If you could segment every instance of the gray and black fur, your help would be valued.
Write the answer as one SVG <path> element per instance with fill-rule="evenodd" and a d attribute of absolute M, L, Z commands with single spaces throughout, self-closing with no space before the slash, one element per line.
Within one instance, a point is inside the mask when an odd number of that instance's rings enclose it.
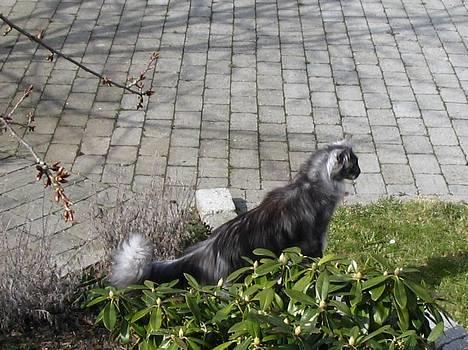
<path fill-rule="evenodd" d="M 245 264 L 244 256 L 252 258 L 252 251 L 257 248 L 266 248 L 278 254 L 287 247 L 297 246 L 301 248 L 303 254 L 313 257 L 321 256 L 325 248 L 328 225 L 337 205 L 344 195 L 344 179 L 354 180 L 359 176 L 360 170 L 357 158 L 347 141 L 340 141 L 317 151 L 307 160 L 291 183 L 269 192 L 259 206 L 238 216 L 215 229 L 209 238 L 189 248 L 180 258 L 169 261 L 151 261 L 152 248 L 142 236 L 134 235 L 124 242 L 116 254 L 110 278 L 112 284 L 121 287 L 147 280 L 151 280 L 160 283 L 175 280 L 184 281 L 183 273 L 189 273 L 202 283 L 209 284 L 214 283 Z"/>

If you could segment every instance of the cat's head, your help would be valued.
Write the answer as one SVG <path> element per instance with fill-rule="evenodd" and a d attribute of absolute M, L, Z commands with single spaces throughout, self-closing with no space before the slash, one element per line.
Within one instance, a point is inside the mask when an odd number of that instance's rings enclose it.
<path fill-rule="evenodd" d="M 335 143 L 328 146 L 328 150 L 327 171 L 330 179 L 334 181 L 341 181 L 345 179 L 353 180 L 357 178 L 361 172 L 358 161 L 357 157 L 353 151 L 351 143 L 347 140 L 343 140 Z"/>

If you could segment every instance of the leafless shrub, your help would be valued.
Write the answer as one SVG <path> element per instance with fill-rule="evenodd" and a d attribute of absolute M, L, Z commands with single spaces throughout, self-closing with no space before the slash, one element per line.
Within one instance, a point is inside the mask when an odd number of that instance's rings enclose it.
<path fill-rule="evenodd" d="M 195 238 L 191 227 L 194 222 L 194 216 L 191 206 L 193 198 L 193 191 L 190 187 L 167 186 L 164 192 L 158 187 L 153 184 L 140 193 L 129 197 L 123 190 L 118 194 L 115 206 L 109 209 L 99 207 L 96 211 L 92 224 L 96 231 L 96 236 L 103 240 L 104 250 L 109 259 L 117 246 L 132 233 L 144 234 L 153 244 L 155 251 L 155 257 L 159 259 L 170 259 L 178 256 L 186 245 Z"/>
<path fill-rule="evenodd" d="M 0 235 L 0 331 L 6 332 L 11 329 L 18 329 L 37 324 L 47 323 L 58 325 L 64 314 L 70 309 L 73 298 L 76 294 L 80 281 L 80 275 L 62 275 L 61 269 L 56 265 L 51 248 L 50 237 L 44 233 L 40 237 L 34 236 L 26 228 L 13 232 L 1 227 Z"/>

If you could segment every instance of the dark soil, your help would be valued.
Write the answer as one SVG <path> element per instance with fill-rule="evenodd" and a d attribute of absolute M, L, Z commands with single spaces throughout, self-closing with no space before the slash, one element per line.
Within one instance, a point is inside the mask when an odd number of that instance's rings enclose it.
<path fill-rule="evenodd" d="M 69 315 L 68 319 L 60 328 L 52 325 L 48 326 L 36 326 L 26 330 L 14 331 L 7 335 L 0 334 L 0 350 L 58 350 L 65 349 L 82 350 L 86 349 L 107 350 L 113 350 L 126 349 L 113 342 L 110 338 L 110 333 L 102 327 L 93 324 L 94 316 L 82 311 L 76 311 Z M 69 320 L 73 320 L 73 324 L 69 324 Z"/>

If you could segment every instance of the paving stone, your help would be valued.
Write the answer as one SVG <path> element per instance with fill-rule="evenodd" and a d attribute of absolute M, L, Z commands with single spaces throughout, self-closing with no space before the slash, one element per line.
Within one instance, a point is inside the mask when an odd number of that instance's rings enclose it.
<path fill-rule="evenodd" d="M 286 126 L 285 124 L 274 124 L 260 123 L 259 125 L 259 129 L 260 141 L 287 141 Z"/>
<path fill-rule="evenodd" d="M 448 114 L 451 118 L 460 119 L 467 119 L 468 113 L 468 106 L 467 104 L 455 103 L 445 103 Z"/>
<path fill-rule="evenodd" d="M 427 131 L 424 123 L 423 120 L 412 118 L 399 118 L 397 121 L 401 135 L 410 135 L 414 136 L 421 135 L 427 135 Z"/>
<path fill-rule="evenodd" d="M 255 82 L 248 82 L 244 81 L 240 82 L 233 81 L 231 85 L 231 94 L 234 96 L 255 96 L 256 92 L 256 86 Z"/>
<path fill-rule="evenodd" d="M 458 141 L 456 136 L 452 128 L 444 127 L 446 128 L 428 128 L 429 135 L 432 143 L 434 145 L 457 145 Z"/>
<path fill-rule="evenodd" d="M 288 160 L 288 146 L 286 142 L 269 142 L 262 141 L 260 144 L 260 160 Z"/>
<path fill-rule="evenodd" d="M 165 103 L 155 102 L 151 99 L 148 104 L 147 110 L 146 117 L 147 120 L 154 119 L 172 119 L 174 114 L 174 104 L 172 103 Z"/>
<path fill-rule="evenodd" d="M 75 160 L 72 169 L 74 173 L 87 175 L 88 174 L 101 174 L 103 170 L 105 160 L 105 156 L 95 155 L 79 155 Z"/>
<path fill-rule="evenodd" d="M 185 185 L 194 186 L 196 183 L 197 171 L 197 167 L 187 166 L 175 166 L 169 165 L 167 168 L 166 179 L 174 182 L 179 185 Z"/>
<path fill-rule="evenodd" d="M 140 142 L 142 132 L 142 128 L 125 128 L 121 127 L 115 129 L 112 136 L 111 143 L 113 145 L 118 145 L 137 146 Z M 144 126 L 147 127 L 147 125 Z"/>
<path fill-rule="evenodd" d="M 205 87 L 208 88 L 214 89 L 219 88 L 229 88 L 231 80 L 229 75 L 211 74 L 207 74 L 206 76 L 205 83 Z M 181 93 L 183 92 L 178 92 Z"/>
<path fill-rule="evenodd" d="M 337 125 L 341 123 L 341 117 L 338 108 L 313 108 L 313 113 L 312 113 L 315 124 L 326 124 Z"/>
<path fill-rule="evenodd" d="M 292 151 L 310 152 L 316 149 L 316 140 L 314 135 L 307 133 L 304 134 L 300 133 L 289 133 L 288 136 L 289 150 Z"/>
<path fill-rule="evenodd" d="M 195 95 L 199 96 L 203 94 L 204 86 L 204 82 L 202 81 L 183 81 L 183 80 L 179 82 L 178 87 L 178 94 L 183 95 Z"/>
<path fill-rule="evenodd" d="M 417 195 L 418 191 L 415 185 L 413 184 L 388 184 L 387 187 L 387 191 L 389 195 L 396 196 L 412 196 Z"/>
<path fill-rule="evenodd" d="M 442 175 L 438 174 L 415 174 L 416 184 L 420 194 L 425 195 L 444 194 L 448 194 L 448 189 L 445 180 Z"/>
<path fill-rule="evenodd" d="M 309 100 L 303 99 L 286 99 L 285 102 L 285 106 L 286 112 L 288 116 L 307 116 L 311 114 L 311 105 Z"/>
<path fill-rule="evenodd" d="M 279 76 L 261 75 L 257 75 L 257 89 L 281 90 L 283 82 L 281 77 Z"/>
<path fill-rule="evenodd" d="M 133 177 L 134 169 L 134 165 L 129 165 L 123 166 L 119 164 L 106 164 L 103 171 L 102 178 L 102 183 L 123 184 L 131 184 Z"/>
<path fill-rule="evenodd" d="M 377 143 L 396 144 L 400 144 L 401 142 L 400 132 L 399 132 L 398 128 L 390 126 L 373 126 L 372 128 L 372 132 L 374 140 Z"/>
<path fill-rule="evenodd" d="M 174 129 L 172 133 L 171 142 L 171 147 L 175 146 L 176 147 L 199 147 L 200 131 L 197 129 Z"/>
<path fill-rule="evenodd" d="M 311 97 L 313 106 L 316 107 L 336 108 L 337 106 L 337 102 L 335 94 L 331 92 L 322 92 L 318 91 L 320 92 L 312 92 Z"/>
<path fill-rule="evenodd" d="M 53 117 L 58 116 L 62 113 L 63 109 L 63 102 L 59 102 L 54 100 L 42 100 L 37 103 L 36 112 L 37 116 L 46 116 Z M 27 104 L 23 103 L 23 106 L 27 106 Z"/>
<path fill-rule="evenodd" d="M 177 98 L 175 108 L 176 111 L 201 111 L 202 109 L 202 100 L 201 96 L 185 95 L 187 96 L 181 95 L 180 94 Z"/>
<path fill-rule="evenodd" d="M 136 128 L 143 127 L 143 125 L 145 117 L 145 113 L 142 111 L 120 111 L 117 117 L 117 122 L 116 126 L 118 127 L 131 128 Z"/>
<path fill-rule="evenodd" d="M 58 126 L 60 127 L 57 127 L 54 134 L 53 141 L 54 143 L 75 144 L 79 144 L 83 135 L 83 128 L 77 127 L 64 127 Z"/>
<path fill-rule="evenodd" d="M 87 113 L 84 113 L 77 111 L 64 110 L 61 115 L 59 125 L 62 126 L 84 127 L 86 126 L 88 120 L 88 116 Z M 41 118 L 41 125 L 42 123 L 42 119 L 44 118 Z"/>
<path fill-rule="evenodd" d="M 381 163 L 398 164 L 406 164 L 407 160 L 403 146 L 398 144 L 378 144 L 377 147 L 377 154 L 379 159 Z"/>
<path fill-rule="evenodd" d="M 342 120 L 342 124 L 344 132 L 348 134 L 365 133 L 370 133 L 371 130 L 369 124 L 368 119 L 365 117 L 343 117 Z"/>
<path fill-rule="evenodd" d="M 36 126 L 34 130 L 35 133 L 42 134 L 53 134 L 59 121 L 59 118 L 53 117 L 48 117 L 44 116 L 36 119 Z"/>
<path fill-rule="evenodd" d="M 258 136 L 257 132 L 251 131 L 231 131 L 229 140 L 231 148 L 244 149 L 258 149 Z"/>
<path fill-rule="evenodd" d="M 386 188 L 381 174 L 374 174 L 362 173 L 359 177 L 359 181 L 356 182 L 356 190 L 358 194 L 376 194 L 381 195 L 386 193 Z"/>
<path fill-rule="evenodd" d="M 309 152 L 289 152 L 289 158 L 291 171 L 292 171 L 296 172 L 300 170 L 301 166 L 305 163 L 310 156 L 312 154 Z M 263 185 L 262 188 L 266 188 Z"/>
<path fill-rule="evenodd" d="M 257 109 L 256 98 L 255 96 L 251 97 L 247 96 L 233 96 L 231 99 L 231 111 L 233 112 L 250 113 L 257 113 Z"/>
<path fill-rule="evenodd" d="M 424 110 L 443 110 L 444 106 L 442 101 L 439 95 L 416 95 L 416 98 L 420 108 Z"/>
<path fill-rule="evenodd" d="M 228 159 L 210 158 L 199 158 L 199 164 L 198 177 L 202 177 L 228 178 Z"/>
<path fill-rule="evenodd" d="M 159 137 L 142 137 L 139 150 L 139 155 L 154 155 L 154 154 L 162 156 L 167 156 L 169 148 L 169 140 L 170 142 L 169 136 L 163 136 Z"/>
<path fill-rule="evenodd" d="M 314 127 L 314 123 L 313 118 L 309 116 L 291 115 L 286 118 L 287 125 L 287 129 L 288 133 L 313 133 L 315 128 Z"/>
<path fill-rule="evenodd" d="M 198 152 L 198 148 L 186 147 L 171 147 L 168 164 L 175 166 L 196 166 L 197 164 Z"/>
<path fill-rule="evenodd" d="M 259 168 L 259 156 L 257 150 L 253 149 L 254 150 L 248 149 L 231 149 L 229 156 L 229 162 L 231 167 L 238 168 Z"/>
<path fill-rule="evenodd" d="M 316 128 L 315 132 L 318 144 L 319 143 L 328 143 L 335 142 L 339 140 L 343 139 L 343 130 L 341 126 L 337 125 L 317 125 Z"/>
<path fill-rule="evenodd" d="M 230 124 L 230 129 L 233 130 L 243 130 L 256 131 L 258 127 L 257 124 L 257 116 L 256 114 L 248 113 L 231 113 Z"/>
<path fill-rule="evenodd" d="M 134 146 L 111 146 L 107 152 L 107 156 L 106 163 L 115 164 L 127 165 L 134 164 L 136 160 L 138 148 Z"/>
<path fill-rule="evenodd" d="M 468 165 L 467 167 L 465 163 L 464 165 L 443 165 L 441 166 L 442 170 L 442 172 L 447 182 L 448 183 L 452 185 L 452 184 L 463 185 L 468 185 Z"/>
<path fill-rule="evenodd" d="M 340 86 L 336 86 L 336 92 L 339 100 L 356 101 L 362 101 L 362 93 L 360 87 L 355 85 L 338 85 Z"/>
<path fill-rule="evenodd" d="M 375 154 L 371 153 L 357 153 L 357 154 L 359 165 L 362 171 L 368 173 L 379 173 L 380 171 L 380 167 L 377 156 Z"/>
<path fill-rule="evenodd" d="M 286 98 L 307 98 L 309 95 L 309 89 L 307 84 L 288 83 L 284 83 L 284 94 Z"/>
<path fill-rule="evenodd" d="M 256 72 L 254 68 L 248 67 L 250 68 L 233 68 L 232 71 L 232 81 L 238 81 L 242 82 L 249 81 L 255 81 Z"/>
<path fill-rule="evenodd" d="M 266 90 L 260 89 L 262 90 L 258 90 L 258 105 L 261 106 L 283 106 L 284 104 L 283 92 L 279 90 Z"/>
<path fill-rule="evenodd" d="M 361 116 L 365 117 L 366 115 L 364 104 L 362 101 L 347 101 L 341 100 L 339 103 L 340 112 L 342 116 L 357 116 L 357 117 Z"/>
<path fill-rule="evenodd" d="M 440 164 L 455 164 L 464 165 L 468 164 L 467 160 L 460 147 L 461 146 L 434 146 L 434 152 Z"/>
<path fill-rule="evenodd" d="M 463 90 L 459 88 L 441 88 L 440 91 L 440 95 L 443 101 L 444 102 L 465 103 L 467 102 L 466 96 Z"/>
<path fill-rule="evenodd" d="M 440 168 L 438 162 L 436 158 L 433 154 L 409 154 L 408 157 L 410 165 L 414 173 L 435 174 L 440 173 Z"/>
<path fill-rule="evenodd" d="M 198 189 L 204 189 L 223 188 L 227 188 L 228 186 L 228 178 L 215 178 L 211 177 L 207 178 L 202 177 L 198 177 L 198 181 L 197 186 Z"/>
<path fill-rule="evenodd" d="M 410 166 L 406 164 L 382 164 L 382 174 L 384 179 L 387 184 L 401 184 L 410 185 L 414 184 L 414 181 Z"/>
<path fill-rule="evenodd" d="M 289 180 L 290 172 L 289 163 L 288 161 L 268 160 L 261 160 L 261 174 L 262 180 Z"/>
<path fill-rule="evenodd" d="M 199 153 L 200 157 L 215 158 L 227 158 L 228 154 L 228 144 L 227 140 L 213 140 L 207 139 L 209 140 L 200 140 L 200 149 Z"/>
<path fill-rule="evenodd" d="M 283 74 L 283 78 L 286 83 L 294 83 L 298 84 L 303 83 L 303 84 L 307 83 L 307 74 L 305 70 L 291 70 L 287 69 L 282 71 Z M 311 85 L 316 85 L 311 82 Z M 332 83 L 331 80 L 330 83 Z"/>
<path fill-rule="evenodd" d="M 229 137 L 229 125 L 227 122 L 207 121 L 203 121 L 201 128 L 201 139 L 223 139 L 227 140 Z"/>
<path fill-rule="evenodd" d="M 428 137 L 426 136 L 422 136 L 412 135 L 410 136 L 402 136 L 403 142 L 403 144 L 407 152 L 407 153 L 422 154 L 429 154 L 433 153 L 433 148 Z"/>
<path fill-rule="evenodd" d="M 242 169 L 232 168 L 230 171 L 230 185 L 235 188 L 244 189 L 260 189 L 259 169 Z"/>
<path fill-rule="evenodd" d="M 137 193 L 142 193 L 146 192 L 149 188 L 156 189 L 162 191 L 164 186 L 164 178 L 160 176 L 137 175 L 135 175 L 133 179 L 133 183 L 132 190 Z"/>
<path fill-rule="evenodd" d="M 133 159 L 137 159 L 136 163 L 135 174 L 137 175 L 160 176 L 164 176 L 166 169 L 167 159 L 165 156 L 151 155 L 145 156 L 141 154 L 138 158 L 134 157 Z"/>
<path fill-rule="evenodd" d="M 206 103 L 219 104 L 226 104 L 226 105 L 230 103 L 230 94 L 229 89 L 206 89 L 204 93 L 204 102 Z"/>
<path fill-rule="evenodd" d="M 407 86 L 390 86 L 387 88 L 391 100 L 394 101 L 415 101 L 415 97 L 413 92 L 411 88 Z"/>
<path fill-rule="evenodd" d="M 202 115 L 202 119 L 205 121 L 225 121 L 225 122 L 229 121 L 229 106 L 227 105 L 211 104 L 205 104 L 203 110 Z"/>
<path fill-rule="evenodd" d="M 453 120 L 452 122 L 455 131 L 458 136 L 468 136 L 468 120 Z"/>
<path fill-rule="evenodd" d="M 91 155 L 106 155 L 108 151 L 109 147 L 110 138 L 108 137 L 85 136 L 82 141 L 80 148 L 80 152 L 84 154 Z"/>
<path fill-rule="evenodd" d="M 393 109 L 396 117 L 399 118 L 419 118 L 421 114 L 417 105 L 416 102 L 408 101 L 397 101 L 393 103 Z"/>
<path fill-rule="evenodd" d="M 424 122 L 427 127 L 446 127 L 450 124 L 450 120 L 446 111 L 422 111 L 422 118 Z"/>

